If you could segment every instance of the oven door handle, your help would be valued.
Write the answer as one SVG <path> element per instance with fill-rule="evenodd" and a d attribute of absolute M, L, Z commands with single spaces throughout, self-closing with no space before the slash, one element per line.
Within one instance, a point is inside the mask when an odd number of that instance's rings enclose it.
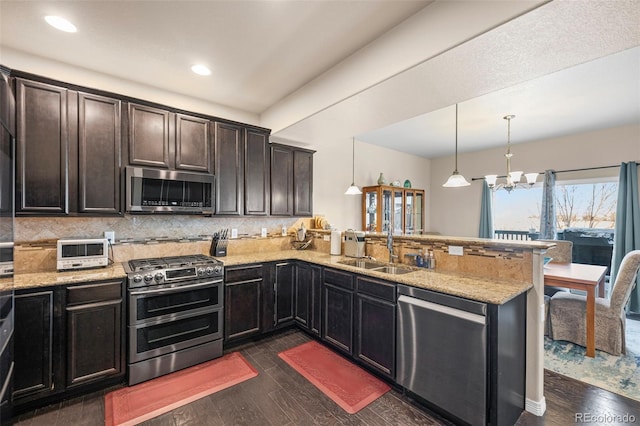
<path fill-rule="evenodd" d="M 142 296 L 146 295 L 155 294 L 155 295 L 172 293 L 186 290 L 193 289 L 201 288 L 211 286 L 216 284 L 220 284 L 224 281 L 221 279 L 203 283 L 193 284 L 167 288 L 151 290 L 135 291 L 130 292 L 130 295 L 135 296 Z"/>

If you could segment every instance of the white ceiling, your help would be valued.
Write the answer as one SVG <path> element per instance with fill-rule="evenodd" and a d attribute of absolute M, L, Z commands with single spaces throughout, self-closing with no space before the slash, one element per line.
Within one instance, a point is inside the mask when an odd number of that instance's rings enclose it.
<path fill-rule="evenodd" d="M 454 104 L 459 103 L 459 148 L 462 153 L 504 145 L 506 138 L 505 114 L 517 115 L 512 124 L 512 143 L 516 143 L 632 123 L 640 123 L 640 8 L 637 0 L 609 2 L 596 0 L 575 1 L 515 0 L 508 2 L 484 0 L 403 1 L 399 0 L 329 1 L 0 1 L 0 64 L 3 50 L 17 51 L 260 115 L 267 126 L 274 122 L 274 137 L 319 146 L 324 140 L 349 139 L 355 134 L 358 140 L 430 158 L 453 154 L 455 127 Z M 479 25 L 468 34 L 453 35 L 427 20 L 443 10 L 460 17 L 441 23 L 445 27 Z M 80 30 L 75 34 L 66 34 L 49 27 L 42 18 L 52 13 L 68 17 Z M 344 80 L 335 77 L 348 66 L 363 81 L 344 88 Z M 206 64 L 214 71 L 210 77 L 195 76 L 188 68 L 198 61 Z M 498 11 L 484 21 L 475 8 Z M 384 52 L 376 68 L 371 51 Z M 286 120 L 271 119 L 286 108 L 299 114 L 279 114 Z M 441 47 L 429 52 L 430 43 Z"/>

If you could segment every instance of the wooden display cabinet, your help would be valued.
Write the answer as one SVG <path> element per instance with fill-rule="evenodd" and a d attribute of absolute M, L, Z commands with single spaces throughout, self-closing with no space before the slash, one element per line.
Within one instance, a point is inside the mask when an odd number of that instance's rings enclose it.
<path fill-rule="evenodd" d="M 383 185 L 362 187 L 362 226 L 365 231 L 387 233 L 390 225 L 394 234 L 422 234 L 424 227 L 424 211 L 425 191 L 421 189 L 407 188 Z"/>

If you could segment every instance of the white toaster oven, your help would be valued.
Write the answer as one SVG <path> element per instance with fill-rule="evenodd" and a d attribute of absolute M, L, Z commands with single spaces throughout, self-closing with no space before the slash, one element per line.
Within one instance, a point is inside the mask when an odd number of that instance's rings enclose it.
<path fill-rule="evenodd" d="M 57 242 L 57 270 L 67 270 L 91 268 L 104 267 L 108 266 L 108 248 L 109 244 L 107 238 L 87 239 L 75 239 L 70 238 L 66 239 L 59 239 Z"/>

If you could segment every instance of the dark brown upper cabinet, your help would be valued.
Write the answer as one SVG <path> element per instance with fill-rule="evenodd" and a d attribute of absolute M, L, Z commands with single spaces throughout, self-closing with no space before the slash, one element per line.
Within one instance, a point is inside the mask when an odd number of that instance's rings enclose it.
<path fill-rule="evenodd" d="M 106 214 L 118 214 L 120 210 L 121 122 L 121 100 L 85 93 L 78 93 L 78 212 L 83 213 Z"/>
<path fill-rule="evenodd" d="M 17 199 L 16 210 L 18 214 L 62 215 L 73 214 L 110 215 L 120 213 L 120 178 L 121 102 L 116 99 L 70 90 L 50 84 L 22 79 L 16 79 L 18 133 L 17 137 L 16 190 Z"/>
<path fill-rule="evenodd" d="M 314 151 L 288 146 L 276 144 L 271 144 L 271 214 L 283 216 L 312 216 L 313 179 L 313 157 Z"/>
<path fill-rule="evenodd" d="M 263 216 L 269 214 L 270 189 L 270 150 L 268 140 L 269 132 L 251 129 L 247 129 L 246 133 L 244 153 L 244 213 L 247 215 L 258 215 Z"/>
<path fill-rule="evenodd" d="M 182 170 L 208 172 L 212 172 L 211 156 L 210 129 L 209 120 L 184 114 L 176 114 L 175 168 Z"/>
<path fill-rule="evenodd" d="M 130 103 L 128 107 L 129 127 L 129 157 L 128 164 L 133 165 L 210 173 L 212 171 L 211 152 L 210 123 L 207 119 L 180 113 L 175 113 L 165 109 L 138 104 Z"/>
<path fill-rule="evenodd" d="M 69 123 L 67 113 L 67 89 L 43 83 L 16 79 L 16 114 L 17 126 L 16 169 L 16 213 L 69 214 L 68 189 Z"/>
<path fill-rule="evenodd" d="M 175 142 L 171 136 L 170 122 L 171 114 L 169 111 L 144 105 L 130 103 L 128 108 L 129 128 L 129 164 L 134 165 L 170 168 L 170 147 Z"/>
<path fill-rule="evenodd" d="M 215 122 L 215 165 L 214 172 L 216 176 L 216 214 L 223 215 L 243 215 L 244 163 L 244 128 L 238 125 L 220 122 Z"/>
<path fill-rule="evenodd" d="M 312 216 L 313 212 L 313 152 L 311 151 L 294 149 L 293 154 L 293 216 Z"/>

